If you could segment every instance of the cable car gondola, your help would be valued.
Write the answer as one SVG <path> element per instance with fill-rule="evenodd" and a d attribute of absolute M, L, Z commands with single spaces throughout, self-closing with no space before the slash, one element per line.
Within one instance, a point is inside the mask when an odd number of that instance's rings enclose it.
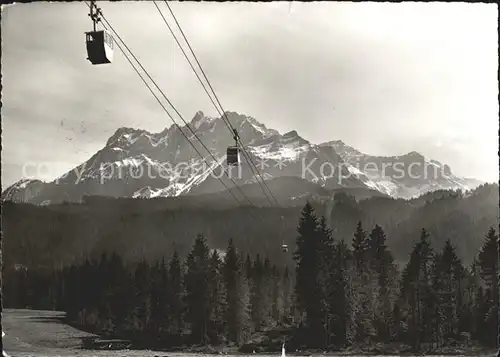
<path fill-rule="evenodd" d="M 104 29 L 100 31 L 96 31 L 86 32 L 86 42 L 88 59 L 93 65 L 111 63 L 113 59 L 113 39 L 110 33 Z"/>
<path fill-rule="evenodd" d="M 238 144 L 238 134 L 236 130 L 237 129 L 233 129 L 234 133 L 235 146 L 229 146 L 227 149 L 226 153 L 226 157 L 227 165 L 230 166 L 235 166 L 239 165 L 239 152 L 240 150 Z"/>
<path fill-rule="evenodd" d="M 108 30 L 97 30 L 96 26 L 100 19 L 99 17 L 100 9 L 96 6 L 94 1 L 91 1 L 90 11 L 91 10 L 89 15 L 93 22 L 93 31 L 86 32 L 86 44 L 88 59 L 93 65 L 111 63 L 113 60 L 113 49 L 114 45 L 113 38 Z"/>
<path fill-rule="evenodd" d="M 227 160 L 227 165 L 230 166 L 237 166 L 239 163 L 239 148 L 236 146 L 231 146 L 227 148 L 227 152 L 226 156 Z"/>
<path fill-rule="evenodd" d="M 288 245 L 284 243 L 284 240 L 281 247 L 282 248 L 282 252 L 286 253 L 287 251 L 288 253 Z"/>

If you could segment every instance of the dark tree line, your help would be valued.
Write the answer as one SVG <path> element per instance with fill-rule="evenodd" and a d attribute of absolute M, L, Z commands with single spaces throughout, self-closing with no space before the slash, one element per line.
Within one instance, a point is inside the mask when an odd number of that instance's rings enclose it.
<path fill-rule="evenodd" d="M 359 344 L 402 342 L 417 350 L 449 346 L 460 342 L 469 344 L 472 339 L 492 348 L 497 344 L 498 308 L 498 234 L 491 228 L 475 261 L 470 268 L 465 268 L 448 239 L 441 251 L 434 251 L 431 247 L 429 234 L 425 229 L 421 230 L 420 237 L 415 243 L 408 262 L 400 275 L 395 265 L 393 257 L 386 244 L 386 236 L 382 228 L 377 225 L 369 232 L 365 231 L 360 221 L 353 236 L 350 250 L 344 241 L 335 241 L 323 218 L 318 219 L 310 205 L 306 205 L 302 213 L 297 241 L 295 290 L 300 314 L 300 326 L 305 345 L 322 349 L 344 347 Z"/>
<path fill-rule="evenodd" d="M 203 231 L 211 248 L 225 249 L 230 238 L 239 249 L 250 253 L 253 259 L 257 253 L 268 258 L 280 267 L 294 265 L 291 254 L 283 255 L 280 246 L 283 241 L 290 246 L 294 246 L 295 231 L 303 204 L 289 207 L 219 207 L 215 204 L 209 208 L 195 206 L 199 196 L 185 196 L 179 203 L 176 198 L 156 200 L 104 199 L 88 203 L 39 206 L 2 202 L 3 257 L 5 266 L 11 269 L 16 263 L 32 268 L 46 267 L 52 269 L 78 262 L 82 263 L 85 258 L 98 259 L 102 251 L 115 252 L 126 262 L 137 262 L 144 258 L 150 262 L 172 255 L 173 245 L 184 262 L 197 234 Z M 432 247 L 441 251 L 448 238 L 466 265 L 470 265 L 480 247 L 483 236 L 490 226 L 497 226 L 499 216 L 498 195 L 498 185 L 484 185 L 467 194 L 447 191 L 437 191 L 409 200 L 375 197 L 359 201 L 342 191 L 323 197 L 315 197 L 310 200 L 318 215 L 325 215 L 335 239 L 349 242 L 359 220 L 367 227 L 381 226 L 389 238 L 388 245 L 399 267 L 405 265 L 412 250 L 416 232 L 425 227 L 432 238 Z M 258 220 L 258 225 L 250 215 Z"/>
<path fill-rule="evenodd" d="M 399 269 L 387 244 L 387 236 L 381 226 L 376 225 L 367 231 L 359 221 L 350 241 L 337 239 L 323 217 L 318 215 L 309 203 L 303 207 L 297 230 L 296 247 L 292 247 L 295 269 L 289 269 L 257 254 L 254 258 L 237 248 L 231 238 L 224 253 L 209 249 L 206 238 L 199 234 L 185 260 L 175 251 L 168 261 L 162 259 L 152 262 L 127 263 L 116 253 L 104 254 L 98 259 L 88 259 L 61 269 L 34 270 L 17 267 L 5 272 L 4 306 L 19 308 L 46 308 L 66 311 L 68 319 L 95 331 L 111 335 L 145 340 L 167 346 L 180 345 L 257 344 L 256 337 L 272 331 L 287 331 L 289 348 L 342 349 L 351 346 L 397 343 L 419 350 L 474 343 L 492 347 L 496 346 L 498 319 L 498 234 L 492 227 L 488 232 L 472 266 L 464 266 L 449 239 L 440 250 L 433 249 L 428 231 L 422 228 L 404 269 Z"/>
<path fill-rule="evenodd" d="M 55 309 L 66 311 L 68 320 L 98 332 L 116 336 L 137 337 L 165 345 L 188 344 L 242 344 L 249 339 L 253 332 L 266 330 L 287 323 L 292 306 L 292 288 L 291 275 L 287 267 L 280 268 L 258 255 L 254 260 L 238 251 L 230 239 L 226 252 L 222 254 L 215 250 L 210 250 L 203 235 L 198 235 L 184 263 L 175 251 L 169 262 L 161 260 L 151 264 L 143 261 L 133 266 L 127 266 L 117 254 L 102 254 L 100 259 L 92 261 L 87 259 L 83 264 L 72 265 L 61 270 L 50 272 L 17 268 L 10 275 L 10 284 L 6 288 L 5 305 L 16 308 Z"/>

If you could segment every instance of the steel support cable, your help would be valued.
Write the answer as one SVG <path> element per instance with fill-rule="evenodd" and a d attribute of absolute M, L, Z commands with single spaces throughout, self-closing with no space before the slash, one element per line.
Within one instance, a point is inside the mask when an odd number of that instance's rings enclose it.
<path fill-rule="evenodd" d="M 150 75 L 130 49 L 121 38 L 111 25 L 105 18 L 102 14 L 101 16 L 111 30 L 115 33 L 117 37 L 123 44 L 125 48 L 129 51 L 132 56 L 136 61 L 164 98 L 173 109 L 176 113 L 193 135 L 199 141 L 202 146 L 210 155 L 215 162 L 218 162 L 217 158 L 216 158 L 197 135 L 171 102 L 158 85 Z M 250 205 L 255 206 L 244 193 L 242 190 L 230 176 L 224 170 L 224 173 L 230 180 L 240 192 L 249 203 Z M 188 141 L 191 145 L 204 161 L 208 164 L 201 154 L 199 152 L 194 145 L 187 136 L 183 134 L 183 135 Z M 225 183 L 224 183 L 220 177 L 219 180 L 224 186 L 232 195 L 232 193 Z M 179 130 L 182 132 L 180 127 L 174 120 L 172 116 L 167 112 L 167 113 L 174 122 Z"/>
<path fill-rule="evenodd" d="M 232 135 L 235 131 L 234 127 L 231 124 L 219 100 L 204 71 L 182 29 L 167 1 L 165 0 L 164 1 L 173 17 L 183 37 L 199 67 L 217 102 L 222 110 L 223 114 L 221 114 L 216 105 L 215 106 Z M 256 178 L 258 183 L 262 186 L 259 182 L 256 173 L 257 173 L 273 198 L 279 207 L 279 204 L 253 161 L 245 148 L 243 143 L 239 137 L 238 138 L 241 145 L 244 156 L 252 172 Z"/>
<path fill-rule="evenodd" d="M 179 130 L 196 152 L 201 158 L 205 163 L 209 164 L 203 156 L 196 147 L 182 130 L 180 126 L 176 123 L 172 116 L 165 107 L 161 101 L 157 96 L 144 78 L 140 73 L 118 42 L 117 41 L 117 45 L 133 68 L 150 91 L 163 109 L 167 114 Z M 107 21 L 101 11 L 100 15 L 107 25 L 113 32 L 138 63 L 151 80 L 152 82 L 156 84 L 152 78 L 151 78 L 138 59 L 134 56 L 132 52 L 114 29 L 111 24 Z M 239 190 L 249 203 L 251 206 L 256 207 L 248 198 L 241 189 L 227 173 L 226 174 Z M 223 182 L 221 178 L 218 179 L 238 203 L 241 203 L 234 194 L 228 186 Z M 193 133 L 195 136 L 209 153 L 210 153 L 213 159 L 217 162 L 217 160 L 210 152 L 203 143 L 196 135 L 193 131 Z M 162 93 L 164 97 L 175 110 L 175 108 L 157 85 L 156 85 L 157 89 Z M 183 119 L 180 114 L 176 111 L 181 118 Z M 186 126 L 192 131 L 188 125 Z M 90 7 L 86 1 L 85 3 Z M 105 24 L 102 25 L 106 28 Z M 253 215 L 252 217 L 256 219 Z"/>
<path fill-rule="evenodd" d="M 232 134 L 234 133 L 234 128 L 229 121 L 225 112 L 213 88 L 204 71 L 182 29 L 167 1 L 165 0 L 164 1 L 170 12 L 190 50 L 200 69 L 218 104 L 222 110 L 223 114 L 222 116 L 225 121 L 226 125 Z M 255 169 L 255 170 L 259 176 L 278 206 L 280 205 L 276 198 L 268 186 L 255 164 L 246 150 L 240 138 L 238 137 L 240 143 L 246 160 L 253 172 L 252 165 Z"/>
<path fill-rule="evenodd" d="M 228 125 L 229 121 L 224 116 L 224 115 L 219 108 L 206 88 L 206 87 L 190 60 L 176 36 L 156 2 L 157 1 L 152 1 L 158 11 L 163 20 L 177 44 L 196 76 L 213 105 L 221 117 L 224 123 L 233 134 L 234 130 L 230 124 Z M 257 183 L 258 183 L 266 198 L 269 202 L 272 207 L 273 204 L 270 199 L 268 193 L 264 189 L 261 182 L 257 179 Z M 256 178 L 257 174 L 249 162 L 249 166 L 253 174 Z M 197 62 L 202 71 L 201 66 L 197 60 Z M 182 29 L 179 26 L 179 28 L 182 33 Z M 191 48 L 191 52 L 194 53 Z M 246 154 L 245 150 L 243 154 Z M 188 40 L 184 37 L 186 41 Z M 196 60 L 196 56 L 194 56 Z M 215 91 L 214 94 L 215 97 Z"/>

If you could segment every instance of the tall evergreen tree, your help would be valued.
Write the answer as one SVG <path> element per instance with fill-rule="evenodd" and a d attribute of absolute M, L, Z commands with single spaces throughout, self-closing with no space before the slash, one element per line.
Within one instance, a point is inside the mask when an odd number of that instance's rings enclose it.
<path fill-rule="evenodd" d="M 282 289 L 283 311 L 283 322 L 289 323 L 292 316 L 292 283 L 288 267 L 286 265 L 283 273 L 282 284 Z"/>
<path fill-rule="evenodd" d="M 227 337 L 230 342 L 241 343 L 246 337 L 248 305 L 247 296 L 249 294 L 247 282 L 242 271 L 243 265 L 240 260 L 232 239 L 230 239 L 226 253 L 224 264 L 224 279 L 226 290 L 226 316 L 225 320 Z"/>
<path fill-rule="evenodd" d="M 375 225 L 369 236 L 368 243 L 368 256 L 370 261 L 371 275 L 374 279 L 371 283 L 374 295 L 373 301 L 374 319 L 374 324 L 376 327 L 378 339 L 387 343 L 390 339 L 392 318 L 391 314 L 393 309 L 392 302 L 393 298 L 392 289 L 393 283 L 392 279 L 394 270 L 395 270 L 393 257 L 386 244 L 386 236 L 384 231 L 379 225 Z"/>
<path fill-rule="evenodd" d="M 110 332 L 116 332 L 117 329 L 122 329 L 125 324 L 126 315 L 132 308 L 130 296 L 132 291 L 131 287 L 132 283 L 121 256 L 113 252 L 109 261 L 109 268 L 108 283 L 111 289 L 108 288 L 108 292 L 110 319 L 116 327 Z"/>
<path fill-rule="evenodd" d="M 192 341 L 203 345 L 209 343 L 208 330 L 208 326 L 210 319 L 210 313 L 211 307 L 209 306 L 210 300 L 210 273 L 209 268 L 210 264 L 209 249 L 207 245 L 205 237 L 200 233 L 196 239 L 192 250 L 187 257 L 186 266 L 187 269 L 185 277 L 186 294 L 187 320 L 190 324 Z"/>
<path fill-rule="evenodd" d="M 494 347 L 497 343 L 497 336 L 499 323 L 498 319 L 499 297 L 499 261 L 499 254 L 498 235 L 493 227 L 491 227 L 488 232 L 484 243 L 478 255 L 478 262 L 480 269 L 480 274 L 485 286 L 486 306 L 486 312 L 484 316 L 484 324 L 490 332 L 484 335 L 484 342 Z"/>
<path fill-rule="evenodd" d="M 463 267 L 460 260 L 457 256 L 454 248 L 449 240 L 447 240 L 441 254 L 436 254 L 433 278 L 433 290 L 437 296 L 436 307 L 437 312 L 436 317 L 437 328 L 435 328 L 437 343 L 441 344 L 451 339 L 457 339 L 459 334 L 460 305 L 461 291 L 461 283 L 463 272 Z"/>
<path fill-rule="evenodd" d="M 209 282 L 210 294 L 210 317 L 208 329 L 208 334 L 211 344 L 219 344 L 222 340 L 224 333 L 225 294 L 224 283 L 222 277 L 222 262 L 216 250 L 214 250 L 211 255 L 209 272 L 210 272 Z"/>
<path fill-rule="evenodd" d="M 339 282 L 336 278 L 336 273 L 338 268 L 337 264 L 339 264 L 335 252 L 335 248 L 331 229 L 328 228 L 325 217 L 323 216 L 319 218 L 318 227 L 318 231 L 320 243 L 319 246 L 320 258 L 319 277 L 319 281 L 321 289 L 321 301 L 320 301 L 323 317 L 323 324 L 325 332 L 325 338 L 324 345 L 327 346 L 331 343 L 331 338 L 334 333 L 333 329 L 335 325 L 334 319 L 336 319 L 334 306 L 342 297 L 338 296 Z"/>
<path fill-rule="evenodd" d="M 164 311 L 163 310 L 164 306 L 163 287 L 162 270 L 161 261 L 156 261 L 154 265 L 151 267 L 150 274 L 151 289 L 150 290 L 151 312 L 151 316 L 148 327 L 148 334 L 151 336 L 159 336 L 159 332 L 161 327 L 161 322 L 166 316 L 163 315 Z"/>
<path fill-rule="evenodd" d="M 247 254 L 245 261 L 245 270 L 246 278 L 250 280 L 252 279 L 253 266 L 252 261 L 249 254 Z"/>
<path fill-rule="evenodd" d="M 263 323 L 265 327 L 271 327 L 273 319 L 272 313 L 273 295 L 273 287 L 274 281 L 273 276 L 272 265 L 268 257 L 264 258 L 263 269 L 262 290 L 264 319 Z"/>
<path fill-rule="evenodd" d="M 335 286 L 335 289 L 331 290 L 329 296 L 330 307 L 329 312 L 330 317 L 329 326 L 330 334 L 328 344 L 338 348 L 343 348 L 353 343 L 356 333 L 356 324 L 354 318 L 354 292 L 350 283 L 349 269 L 350 251 L 343 240 L 335 244 L 333 252 L 334 258 L 332 266 L 332 286 Z"/>
<path fill-rule="evenodd" d="M 168 288 L 167 298 L 168 310 L 170 315 L 169 332 L 172 334 L 180 334 L 184 327 L 183 323 L 184 315 L 184 306 L 183 302 L 184 296 L 184 286 L 182 276 L 182 269 L 180 259 L 177 251 L 174 251 L 172 258 L 169 264 L 168 275 Z"/>
<path fill-rule="evenodd" d="M 264 327 L 266 318 L 265 293 L 264 286 L 265 282 L 264 275 L 264 266 L 259 254 L 258 253 L 253 264 L 252 272 L 251 274 L 253 278 L 252 283 L 250 288 L 251 292 L 250 296 L 251 312 L 251 317 L 254 331 L 261 331 L 262 327 Z"/>
<path fill-rule="evenodd" d="M 158 311 L 159 318 L 158 325 L 158 333 L 162 336 L 169 335 L 172 322 L 171 315 L 172 317 L 172 312 L 170 308 L 170 304 L 171 282 L 169 276 L 167 264 L 164 258 L 162 258 L 159 264 L 159 270 L 158 289 L 159 299 L 160 305 Z"/>
<path fill-rule="evenodd" d="M 425 229 L 422 229 L 420 239 L 415 245 L 408 262 L 403 273 L 401 290 L 403 298 L 407 304 L 406 321 L 408 328 L 407 334 L 408 342 L 412 344 L 415 349 L 419 349 L 422 342 L 429 341 L 429 332 L 433 331 L 431 319 L 434 312 L 434 308 L 430 304 L 432 296 L 432 282 L 431 277 L 433 252 L 430 245 L 429 235 Z"/>
<path fill-rule="evenodd" d="M 375 336 L 376 332 L 373 325 L 373 303 L 376 297 L 374 296 L 372 280 L 370 275 L 370 271 L 368 241 L 365 230 L 363 229 L 361 221 L 359 221 L 354 234 L 352 242 L 352 256 L 353 260 L 352 281 L 352 287 L 354 296 L 353 307 L 354 318 L 356 322 L 356 342 L 367 342 Z"/>
<path fill-rule="evenodd" d="M 131 311 L 131 315 L 129 318 L 130 323 L 135 331 L 144 332 L 149 324 L 151 316 L 151 307 L 150 290 L 151 286 L 150 277 L 150 268 L 149 263 L 143 260 L 143 261 L 139 263 L 135 270 L 133 287 L 134 291 L 135 308 Z"/>
<path fill-rule="evenodd" d="M 308 201 L 302 210 L 298 228 L 297 249 L 294 257 L 296 261 L 296 282 L 295 289 L 298 306 L 302 314 L 306 314 L 301 319 L 305 326 L 307 343 L 314 347 L 319 347 L 323 345 L 325 340 L 324 335 L 324 319 L 322 302 L 324 301 L 320 279 L 321 271 L 321 236 L 318 231 L 318 221 L 313 208 Z"/>
<path fill-rule="evenodd" d="M 363 228 L 361 221 L 358 221 L 354 235 L 353 239 L 352 244 L 353 257 L 357 271 L 363 271 L 368 261 L 367 257 L 368 251 L 368 242 L 366 236 L 366 232 Z"/>
<path fill-rule="evenodd" d="M 272 295 L 271 299 L 272 303 L 271 308 L 272 320 L 274 327 L 281 321 L 283 314 L 283 303 L 281 291 L 282 290 L 281 281 L 281 276 L 280 272 L 274 264 L 271 269 L 272 279 L 271 284 L 272 282 L 272 292 L 271 290 Z"/>

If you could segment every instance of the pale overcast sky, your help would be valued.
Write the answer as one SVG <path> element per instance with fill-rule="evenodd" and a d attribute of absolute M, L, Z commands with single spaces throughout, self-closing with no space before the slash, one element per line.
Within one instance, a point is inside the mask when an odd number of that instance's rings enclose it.
<path fill-rule="evenodd" d="M 398 155 L 413 151 L 448 164 L 456 174 L 489 181 L 498 181 L 498 160 L 497 5 L 457 3 L 288 3 L 175 3 L 171 5 L 225 109 L 246 114 L 283 133 L 294 129 L 306 139 L 316 143 L 332 140 L 341 140 L 363 152 L 375 155 Z M 41 179 L 52 179 L 84 161 L 101 148 L 118 127 L 127 126 L 157 132 L 172 124 L 118 50 L 112 65 L 92 66 L 86 59 L 84 32 L 92 29 L 88 9 L 83 2 L 57 3 L 35 2 L 8 6 L 2 12 L 2 178 L 4 188 L 23 176 L 22 165 L 29 162 L 45 163 L 50 166 Z M 143 2 L 99 2 L 105 16 L 152 75 L 187 121 L 199 110 L 215 117 L 216 113 L 151 1 Z M 170 23 L 174 23 L 164 3 L 158 2 Z"/>

